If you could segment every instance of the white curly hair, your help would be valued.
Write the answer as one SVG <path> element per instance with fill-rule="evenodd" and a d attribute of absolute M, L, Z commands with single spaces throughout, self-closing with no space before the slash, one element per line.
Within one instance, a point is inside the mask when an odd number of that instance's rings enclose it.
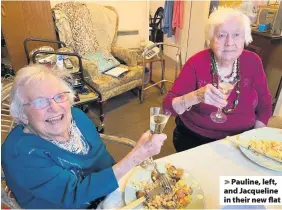
<path fill-rule="evenodd" d="M 244 28 L 245 38 L 245 44 L 246 46 L 252 42 L 251 27 L 251 23 L 249 18 L 241 11 L 237 9 L 225 7 L 217 7 L 219 8 L 215 8 L 213 12 L 211 13 L 206 26 L 205 37 L 206 42 L 209 46 L 212 39 L 213 39 L 214 35 L 215 28 L 224 23 L 228 20 L 235 18 L 239 19 L 240 23 L 241 23 L 243 28 Z"/>

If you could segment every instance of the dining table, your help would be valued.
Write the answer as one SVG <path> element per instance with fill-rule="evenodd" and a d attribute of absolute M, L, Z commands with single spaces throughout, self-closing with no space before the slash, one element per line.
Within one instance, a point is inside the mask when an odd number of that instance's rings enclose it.
<path fill-rule="evenodd" d="M 204 193 L 204 203 L 205 209 L 221 209 L 225 207 L 220 205 L 220 176 L 282 176 L 282 172 L 269 169 L 261 166 L 255 163 L 244 155 L 239 148 L 230 141 L 226 139 L 222 139 L 181 152 L 177 153 L 155 160 L 157 164 L 163 162 L 171 163 L 187 171 L 193 175 L 199 183 Z M 140 168 L 139 165 L 127 173 L 119 182 L 119 188 L 107 197 L 104 202 L 99 206 L 102 208 L 119 208 L 126 205 L 124 201 L 124 192 L 128 178 Z M 277 129 L 265 127 L 266 128 L 259 128 L 264 132 L 281 132 L 282 136 L 282 129 Z M 270 205 L 268 206 L 264 206 L 265 209 L 282 209 L 282 205 Z M 240 134 L 228 138 L 231 138 L 237 140 Z"/>

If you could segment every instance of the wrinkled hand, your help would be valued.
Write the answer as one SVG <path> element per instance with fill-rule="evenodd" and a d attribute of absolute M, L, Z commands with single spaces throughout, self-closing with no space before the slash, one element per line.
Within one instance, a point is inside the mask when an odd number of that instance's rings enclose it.
<path fill-rule="evenodd" d="M 133 150 L 134 152 L 134 158 L 137 163 L 138 164 L 139 164 L 145 160 L 155 155 L 160 153 L 162 145 L 167 138 L 166 134 L 156 134 L 152 135 L 149 130 L 142 135 L 137 143 L 137 144 Z"/>
<path fill-rule="evenodd" d="M 201 88 L 196 91 L 196 95 L 199 101 L 207 104 L 212 105 L 218 108 L 222 108 L 226 106 L 227 104 L 227 96 L 225 95 L 219 90 L 211 84 L 207 84 L 207 85 Z"/>

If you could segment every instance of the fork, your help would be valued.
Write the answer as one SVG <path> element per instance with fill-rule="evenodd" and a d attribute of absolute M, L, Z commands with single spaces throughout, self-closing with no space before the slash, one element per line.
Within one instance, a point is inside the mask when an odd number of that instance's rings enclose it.
<path fill-rule="evenodd" d="M 165 174 L 160 172 L 157 167 L 157 165 L 155 161 L 151 160 L 151 162 L 154 167 L 154 171 L 156 171 L 158 175 L 158 178 L 160 182 L 162 187 L 164 188 L 164 192 L 167 194 L 171 192 L 172 192 L 172 187 L 170 182 Z"/>

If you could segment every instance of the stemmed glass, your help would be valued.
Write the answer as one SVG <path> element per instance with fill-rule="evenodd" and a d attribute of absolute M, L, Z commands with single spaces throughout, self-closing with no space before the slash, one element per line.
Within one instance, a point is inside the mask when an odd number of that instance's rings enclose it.
<path fill-rule="evenodd" d="M 154 134 L 158 134 L 162 133 L 163 129 L 164 129 L 169 118 L 171 114 L 171 112 L 165 109 L 158 107 L 151 107 L 150 110 L 150 131 L 152 135 Z M 155 164 L 152 158 L 152 157 L 144 161 L 140 164 L 141 167 L 147 170 L 154 170 L 155 166 Z"/>
<path fill-rule="evenodd" d="M 218 89 L 226 96 L 226 100 L 228 98 L 234 87 L 236 83 L 236 81 L 234 81 L 226 82 L 219 78 L 218 87 Z M 211 118 L 213 122 L 218 123 L 222 123 L 226 122 L 227 118 L 227 116 L 222 112 L 222 108 L 218 108 L 217 112 L 213 112 L 210 114 L 210 118 Z"/>

